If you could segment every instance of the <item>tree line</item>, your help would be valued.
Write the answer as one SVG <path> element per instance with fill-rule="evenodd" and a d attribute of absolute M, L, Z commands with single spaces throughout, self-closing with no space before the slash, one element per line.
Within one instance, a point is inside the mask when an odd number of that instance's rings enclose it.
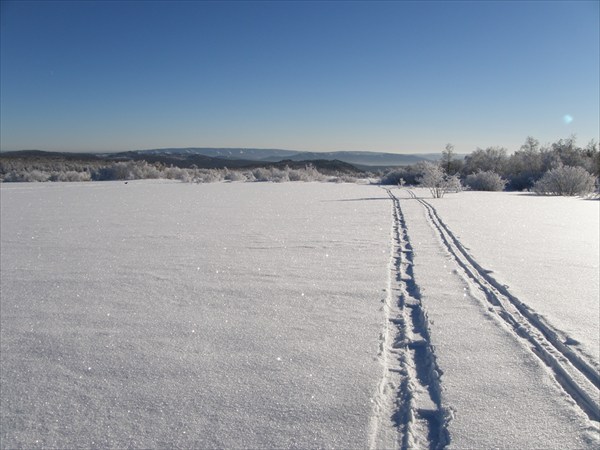
<path fill-rule="evenodd" d="M 447 144 L 438 163 L 424 162 L 376 173 L 350 173 L 335 166 L 318 168 L 307 162 L 305 166 L 290 168 L 284 160 L 279 167 L 259 167 L 243 169 L 181 167 L 142 160 L 116 161 L 106 161 L 95 159 L 84 161 L 76 159 L 39 157 L 33 158 L 0 158 L 0 182 L 84 181 L 125 180 L 163 178 L 199 183 L 225 181 L 333 181 L 352 182 L 358 179 L 368 179 L 385 184 L 401 184 L 420 185 L 430 188 L 434 197 L 440 197 L 450 191 L 458 191 L 464 188 L 486 191 L 512 190 L 517 191 L 527 190 L 546 195 L 584 195 L 598 189 L 598 180 L 600 176 L 600 155 L 597 141 L 592 141 L 584 147 L 577 146 L 575 136 L 542 146 L 534 137 L 528 137 L 518 150 L 510 155 L 504 147 L 478 148 L 464 158 L 457 157 L 452 144 Z"/>
<path fill-rule="evenodd" d="M 273 163 L 267 166 L 242 169 L 215 168 L 181 167 L 159 163 L 150 163 L 144 160 L 116 161 L 85 161 L 58 159 L 40 157 L 35 159 L 23 158 L 7 158 L 0 161 L 0 182 L 73 182 L 154 179 L 170 179 L 193 183 L 206 183 L 226 181 L 267 182 L 312 181 L 343 182 L 355 182 L 360 175 L 359 171 L 351 173 L 331 167 L 318 168 L 308 162 L 304 164 L 296 163 L 297 167 L 293 168 L 284 163 L 279 168 Z"/>
<path fill-rule="evenodd" d="M 461 185 L 473 190 L 494 191 L 508 190 L 517 191 L 526 190 L 548 195 L 584 195 L 597 189 L 600 175 L 600 155 L 597 141 L 592 141 L 585 147 L 577 147 L 575 135 L 565 139 L 561 139 L 549 145 L 542 146 L 538 140 L 528 136 L 520 149 L 509 155 L 507 148 L 499 147 L 478 148 L 463 159 L 457 158 L 452 144 L 447 144 L 438 163 L 424 162 L 386 172 L 382 178 L 382 184 L 420 184 L 430 188 L 434 197 L 442 196 L 444 192 L 458 189 Z"/>

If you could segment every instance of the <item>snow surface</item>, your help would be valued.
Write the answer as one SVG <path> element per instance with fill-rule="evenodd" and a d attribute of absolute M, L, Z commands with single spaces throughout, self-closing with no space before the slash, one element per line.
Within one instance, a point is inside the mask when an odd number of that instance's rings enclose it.
<path fill-rule="evenodd" d="M 525 341 L 516 337 L 501 319 L 489 310 L 489 304 L 469 279 L 461 275 L 461 270 L 430 224 L 423 206 L 405 192 L 395 191 L 401 202 L 414 252 L 414 277 L 430 322 L 431 342 L 434 346 L 437 363 L 441 369 L 442 403 L 453 412 L 448 426 L 451 439 L 450 448 L 595 448 L 598 444 L 598 428 L 582 412 L 557 384 L 551 372 L 531 350 Z M 444 201 L 452 196 L 432 202 L 427 191 L 418 189 L 414 191 L 437 208 L 447 211 Z M 475 196 L 465 196 L 464 201 L 481 201 Z M 511 246 L 511 241 L 505 237 L 504 245 Z M 452 203 L 459 203 L 462 193 Z"/>
<path fill-rule="evenodd" d="M 430 201 L 456 235 L 480 264 L 491 272 L 495 279 L 508 285 L 511 292 L 547 319 L 552 324 L 580 343 L 581 350 L 600 365 L 600 201 L 563 197 L 541 197 L 526 193 L 464 192 L 459 195 L 449 195 L 439 201 Z"/>
<path fill-rule="evenodd" d="M 382 375 L 377 356 L 382 323 L 381 306 L 386 285 L 390 227 L 389 202 L 384 191 L 369 186 L 308 184 L 196 184 L 144 182 L 1 185 L 1 267 L 2 447 L 201 448 L 366 447 L 373 394 Z"/>
<path fill-rule="evenodd" d="M 519 337 L 499 316 L 449 252 L 423 206 L 406 191 L 392 190 L 400 199 L 402 222 L 386 190 L 373 186 L 313 183 L 222 183 L 201 185 L 148 180 L 135 182 L 1 184 L 0 448 L 76 447 L 127 448 L 363 448 L 385 442 L 432 444 L 426 432 L 448 432 L 452 448 L 598 448 L 598 425 L 585 415 L 523 338 Z M 500 193 L 464 193 L 429 201 L 475 259 L 512 292 L 580 344 L 583 354 L 598 361 L 598 203 Z M 392 304 L 401 291 L 414 297 L 427 322 Z M 428 417 L 415 409 L 433 384 Z M 423 360 L 414 349 L 419 338 L 428 349 Z M 414 346 L 390 338 L 411 338 Z M 435 424 L 441 413 L 450 421 Z M 417 395 L 408 405 L 399 400 Z"/>

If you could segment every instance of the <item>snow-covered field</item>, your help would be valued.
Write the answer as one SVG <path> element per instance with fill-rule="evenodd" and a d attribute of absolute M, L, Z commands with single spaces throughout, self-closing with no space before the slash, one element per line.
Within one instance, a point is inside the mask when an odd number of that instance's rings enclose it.
<path fill-rule="evenodd" d="M 155 181 L 54 184 L 13 184 L 1 186 L 1 435 L 1 448 L 70 447 L 130 448 L 360 448 L 449 446 L 459 448 L 593 448 L 599 444 L 594 402 L 600 402 L 592 374 L 567 368 L 569 356 L 536 328 L 535 319 L 521 317 L 510 301 L 522 301 L 568 344 L 574 356 L 598 371 L 598 202 L 570 199 L 553 199 L 505 194 L 462 193 L 422 204 L 417 198 L 426 193 L 348 184 L 298 183 L 225 183 L 201 185 Z M 486 276 L 503 285 L 497 293 Z M 460 255 L 462 245 L 471 260 Z M 507 316 L 522 321 L 514 326 Z M 586 403 L 576 396 L 592 396 Z"/>
<path fill-rule="evenodd" d="M 469 251 L 482 266 L 491 271 L 495 278 L 508 286 L 511 291 L 558 328 L 580 343 L 580 347 L 600 368 L 600 219 L 600 201 L 566 197 L 540 197 L 525 193 L 465 192 L 458 195 L 449 195 L 441 201 L 430 201 L 457 237 L 469 247 Z"/>
<path fill-rule="evenodd" d="M 565 278 L 563 266 L 576 259 L 567 251 L 568 242 L 561 242 L 565 258 L 557 255 L 550 266 L 546 260 L 542 240 L 560 241 L 571 232 L 565 227 L 562 234 L 541 227 L 528 237 L 534 241 L 523 251 L 524 243 L 515 230 L 514 240 L 508 231 L 513 223 L 526 228 L 540 225 L 532 210 L 543 211 L 546 198 L 528 197 L 535 206 L 520 208 L 514 194 L 505 193 L 487 194 L 465 192 L 440 199 L 429 199 L 429 191 L 418 189 L 413 191 L 392 191 L 399 199 L 411 250 L 409 261 L 416 285 L 413 289 L 426 312 L 430 338 L 440 375 L 441 394 L 433 396 L 446 416 L 446 427 L 453 448 L 597 448 L 600 397 L 597 360 L 581 351 L 578 341 L 598 334 L 598 271 L 589 274 L 591 287 L 580 288 L 581 278 Z M 537 308 L 541 304 L 528 295 L 527 280 L 540 285 L 544 280 L 534 280 L 535 276 L 555 277 L 565 284 L 562 291 L 585 292 L 592 297 L 571 300 L 572 314 L 581 317 L 593 315 L 583 333 L 573 334 L 558 327 L 560 323 L 541 317 Z M 593 249 L 578 255 L 579 266 L 592 267 L 598 264 L 597 232 L 598 228 L 597 203 L 571 199 L 554 199 L 563 205 L 561 213 L 580 216 L 574 222 L 592 221 L 581 226 L 579 237 Z M 494 256 L 504 253 L 515 255 L 517 268 L 508 273 L 515 275 L 520 268 L 528 274 L 513 277 L 525 288 L 513 290 L 513 279 L 495 271 Z M 455 213 L 455 209 L 463 211 L 463 217 Z M 550 236 L 539 236 L 546 231 Z"/>

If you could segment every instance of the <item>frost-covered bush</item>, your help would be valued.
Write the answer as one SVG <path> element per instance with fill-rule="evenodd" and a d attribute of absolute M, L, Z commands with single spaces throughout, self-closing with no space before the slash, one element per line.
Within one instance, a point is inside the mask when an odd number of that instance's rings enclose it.
<path fill-rule="evenodd" d="M 229 181 L 242 181 L 242 182 L 247 180 L 247 177 L 242 172 L 238 171 L 232 171 L 226 170 L 224 176 L 224 180 Z"/>
<path fill-rule="evenodd" d="M 500 175 L 492 171 L 483 171 L 479 170 L 478 172 L 467 176 L 465 183 L 470 189 L 477 191 L 501 191 L 505 188 L 507 181 L 503 179 Z"/>
<path fill-rule="evenodd" d="M 251 172 L 255 181 L 260 182 L 265 182 L 270 181 L 270 172 L 268 169 L 264 168 L 256 168 Z"/>
<path fill-rule="evenodd" d="M 288 171 L 275 168 L 271 168 L 273 169 L 270 169 L 271 174 L 270 181 L 281 183 L 279 182 L 286 182 L 290 181 L 288 174 Z"/>
<path fill-rule="evenodd" d="M 322 181 L 326 180 L 327 177 L 317 170 L 317 168 L 311 164 L 309 164 L 303 169 L 301 169 L 301 171 L 304 175 L 304 180 L 301 181 Z"/>
<path fill-rule="evenodd" d="M 96 181 L 119 180 L 129 180 L 133 179 L 132 169 L 133 167 L 132 162 L 117 162 L 109 166 L 101 167 L 92 173 L 92 179 Z"/>
<path fill-rule="evenodd" d="M 404 179 L 404 171 L 400 169 L 396 169 L 398 170 L 393 170 L 388 172 L 383 175 L 381 179 L 380 184 L 385 185 L 397 185 L 399 184 L 401 179 Z"/>
<path fill-rule="evenodd" d="M 288 177 L 289 181 L 310 181 L 308 178 L 307 174 L 300 170 L 286 168 L 287 170 Z"/>
<path fill-rule="evenodd" d="M 47 172 L 39 170 L 33 170 L 33 171 L 25 173 L 24 176 L 24 180 L 22 181 L 31 182 L 44 182 L 49 180 L 50 176 L 51 175 Z"/>
<path fill-rule="evenodd" d="M 192 177 L 189 181 L 196 183 L 211 183 L 216 182 L 223 181 L 224 177 L 224 173 L 218 170 L 214 169 L 196 169 L 193 173 Z"/>
<path fill-rule="evenodd" d="M 462 190 L 462 186 L 458 175 L 448 176 L 440 165 L 429 162 L 424 162 L 417 164 L 422 175 L 418 179 L 419 184 L 430 189 L 433 198 L 442 198 L 446 192 L 458 192 Z"/>
<path fill-rule="evenodd" d="M 581 167 L 564 166 L 560 166 L 545 173 L 543 177 L 534 184 L 533 188 L 534 192 L 540 195 L 561 195 L 566 196 L 585 195 L 594 191 L 595 185 L 595 177 Z"/>
<path fill-rule="evenodd" d="M 446 175 L 445 184 L 445 192 L 448 193 L 457 193 L 463 191 L 464 187 L 461 182 L 460 178 L 457 174 L 455 175 L 451 175 L 453 176 Z"/>
<path fill-rule="evenodd" d="M 19 171 L 12 171 L 6 174 L 3 181 L 8 182 L 45 182 L 50 180 L 51 174 L 47 172 L 39 170 L 33 170 L 29 171 L 25 170 Z"/>
<path fill-rule="evenodd" d="M 252 171 L 253 176 L 255 181 L 260 182 L 283 182 L 290 181 L 287 171 L 272 167 L 273 168 L 257 168 Z"/>
<path fill-rule="evenodd" d="M 381 176 L 380 184 L 387 185 L 399 185 L 402 179 L 405 185 L 414 185 L 418 184 L 418 179 L 422 174 L 422 163 L 404 167 L 402 167 L 385 171 Z"/>
<path fill-rule="evenodd" d="M 340 174 L 332 177 L 328 179 L 329 182 L 338 183 L 356 183 L 360 180 L 358 178 L 351 175 Z"/>
<path fill-rule="evenodd" d="M 53 172 L 50 178 L 50 181 L 73 182 L 91 181 L 91 176 L 89 172 L 65 171 L 67 172 Z"/>
<path fill-rule="evenodd" d="M 2 182 L 17 182 L 21 181 L 18 173 L 14 170 L 5 173 L 2 178 Z"/>
<path fill-rule="evenodd" d="M 91 179 L 95 181 L 120 180 L 125 180 L 167 178 L 181 179 L 181 173 L 178 171 L 168 171 L 173 168 L 168 168 L 161 171 L 155 166 L 144 161 L 129 161 L 125 162 L 121 161 L 111 163 L 97 168 L 91 171 Z"/>
<path fill-rule="evenodd" d="M 189 182 L 193 180 L 193 175 L 186 169 L 178 167 L 170 166 L 172 167 L 166 168 L 163 172 L 163 176 L 168 179 L 180 180 L 185 182 Z"/>
<path fill-rule="evenodd" d="M 308 182 L 319 181 L 323 181 L 327 178 L 322 174 L 311 164 L 310 164 L 305 167 L 298 169 L 292 169 L 287 166 L 285 168 L 289 181 L 299 181 Z"/>
<path fill-rule="evenodd" d="M 162 173 L 158 168 L 153 165 L 149 164 L 145 161 L 139 161 L 134 164 L 130 164 L 129 169 L 132 179 L 154 179 L 161 178 Z"/>
<path fill-rule="evenodd" d="M 51 174 L 45 171 L 37 170 L 31 170 L 33 171 L 23 173 L 21 181 L 28 182 L 44 182 L 49 181 Z"/>

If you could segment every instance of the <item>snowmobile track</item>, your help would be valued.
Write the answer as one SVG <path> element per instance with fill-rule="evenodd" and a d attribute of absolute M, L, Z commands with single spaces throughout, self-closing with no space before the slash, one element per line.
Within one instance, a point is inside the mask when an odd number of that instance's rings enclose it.
<path fill-rule="evenodd" d="M 421 303 L 419 287 L 414 278 L 413 269 L 413 253 L 399 199 L 386 189 L 393 205 L 392 250 L 389 269 L 387 296 L 384 306 L 385 322 L 380 351 L 384 372 L 375 401 L 376 411 L 372 424 L 370 448 L 409 448 L 442 449 L 450 443 L 450 437 L 447 429 L 450 418 L 449 409 L 443 406 L 441 390 L 441 371 L 437 364 L 433 346 L 430 341 L 427 315 Z"/>
<path fill-rule="evenodd" d="M 439 236 L 442 242 L 464 273 L 464 277 L 473 281 L 484 294 L 491 306 L 489 310 L 494 312 L 520 337 L 527 341 L 531 349 L 552 371 L 557 381 L 591 420 L 600 421 L 600 375 L 597 369 L 581 355 L 569 346 L 570 339 L 563 333 L 549 325 L 541 316 L 509 292 L 507 288 L 496 280 L 468 253 L 460 242 L 441 219 L 432 205 L 423 199 L 418 197 L 412 191 L 407 190 L 411 197 L 424 207 L 430 224 Z"/>

